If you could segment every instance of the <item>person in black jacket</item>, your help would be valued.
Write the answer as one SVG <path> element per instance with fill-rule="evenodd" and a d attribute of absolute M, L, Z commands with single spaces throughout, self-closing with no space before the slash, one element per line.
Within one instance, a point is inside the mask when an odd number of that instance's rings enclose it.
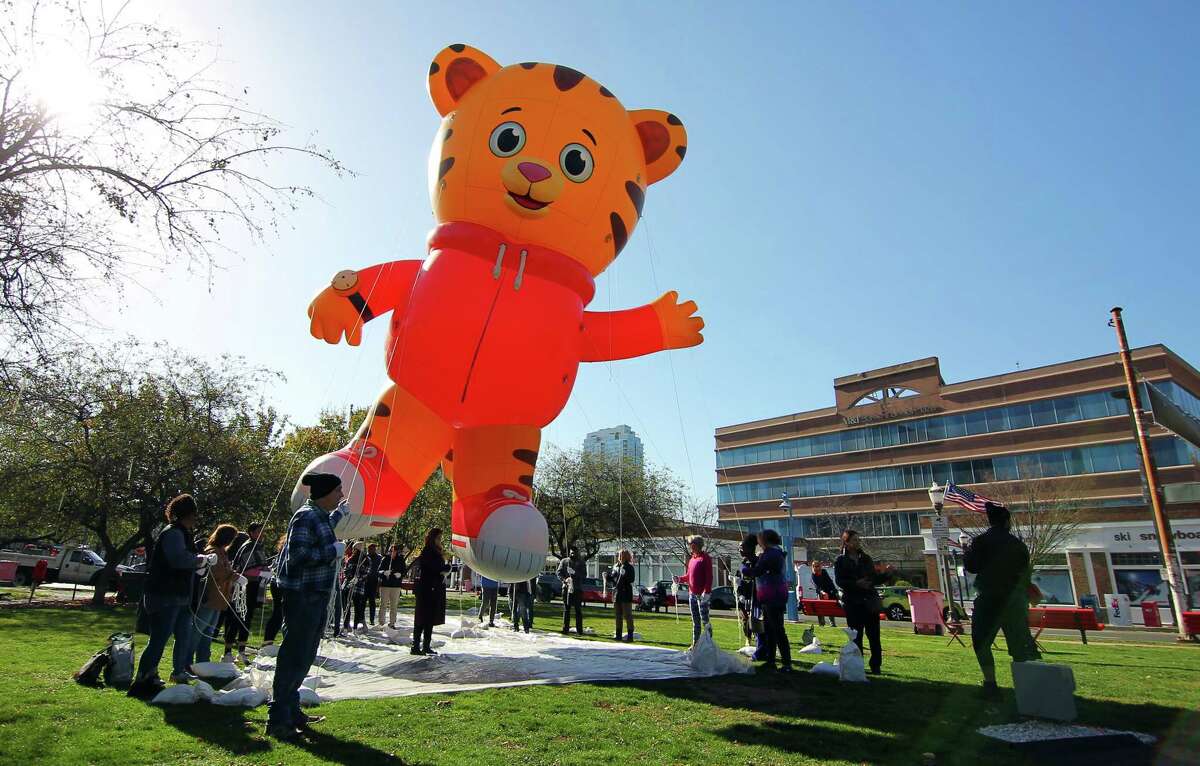
<path fill-rule="evenodd" d="M 408 568 L 398 545 L 392 544 L 389 552 L 382 560 L 380 564 L 380 623 L 387 623 L 388 627 L 394 630 L 402 584 Z"/>
<path fill-rule="evenodd" d="M 614 593 L 615 629 L 614 638 L 619 641 L 632 642 L 634 633 L 633 602 L 633 586 L 635 578 L 635 572 L 632 562 L 632 553 L 627 549 L 622 549 L 619 554 L 619 560 L 609 573 L 609 581 Z M 623 617 L 626 624 L 625 636 L 622 636 L 622 621 Z"/>
<path fill-rule="evenodd" d="M 1027 593 L 1031 568 L 1028 547 L 1010 532 L 1011 516 L 1006 506 L 987 502 L 985 506 L 990 528 L 974 539 L 964 553 L 964 563 L 967 571 L 976 574 L 975 587 L 977 592 L 972 618 L 972 645 L 984 678 L 984 690 L 991 695 L 997 693 L 994 658 L 990 649 L 998 631 L 1003 630 L 1008 651 L 1015 663 L 1040 659 L 1040 654 L 1029 630 L 1027 615 L 1029 603 Z"/>
<path fill-rule="evenodd" d="M 583 635 L 582 616 L 582 595 L 583 581 L 586 576 L 586 562 L 580 555 L 578 549 L 575 545 L 571 545 L 568 550 L 569 556 L 561 559 L 557 572 L 562 583 L 563 613 L 563 621 L 562 634 L 569 633 L 571 611 L 574 610 L 577 634 Z"/>
<path fill-rule="evenodd" d="M 849 627 L 856 631 L 855 643 L 862 651 L 864 632 L 870 644 L 870 672 L 877 675 L 881 673 L 882 655 L 880 639 L 880 612 L 883 604 L 874 586 L 887 579 L 876 572 L 875 564 L 869 555 L 862 550 L 858 533 L 851 528 L 842 532 L 843 552 L 835 561 L 835 580 L 842 593 L 842 602 Z"/>
<path fill-rule="evenodd" d="M 756 646 L 755 659 L 761 659 L 765 641 L 763 631 L 754 629 L 763 627 L 761 611 L 757 601 L 754 571 L 758 560 L 757 549 L 758 542 L 755 535 L 747 534 L 739 545 L 742 558 L 737 589 L 737 600 L 740 625 L 747 642 L 754 641 Z"/>
<path fill-rule="evenodd" d="M 821 562 L 815 561 L 812 563 L 813 583 L 821 598 L 837 600 L 838 596 L 838 591 L 827 569 L 823 566 Z M 836 627 L 836 617 L 829 615 L 830 623 L 831 627 Z M 825 618 L 822 616 L 818 616 L 819 623 L 823 628 Z"/>
<path fill-rule="evenodd" d="M 380 575 L 379 575 L 382 558 L 378 552 L 377 544 L 372 543 L 367 546 L 367 560 L 368 568 L 366 576 L 365 593 L 369 619 L 367 624 L 376 625 L 376 605 L 379 592 Z"/>
<path fill-rule="evenodd" d="M 450 564 L 446 562 L 442 548 L 442 530 L 434 526 L 426 535 L 424 546 L 416 562 L 419 571 L 415 589 L 416 603 L 411 653 L 415 655 L 433 655 L 437 653 L 431 649 L 432 628 L 445 623 L 446 597 L 445 573 L 451 570 Z"/>
<path fill-rule="evenodd" d="M 158 536 L 149 557 L 142 605 L 150 619 L 150 637 L 139 661 L 137 674 L 128 692 L 131 697 L 150 697 L 165 686 L 158 676 L 158 667 L 167 641 L 171 636 L 175 638 L 172 679 L 183 683 L 192 678 L 188 670 L 194 642 L 190 604 L 193 574 L 207 563 L 207 557 L 198 554 L 193 538 L 197 517 L 197 509 L 192 496 L 185 494 L 170 500 L 165 511 L 167 525 Z"/>

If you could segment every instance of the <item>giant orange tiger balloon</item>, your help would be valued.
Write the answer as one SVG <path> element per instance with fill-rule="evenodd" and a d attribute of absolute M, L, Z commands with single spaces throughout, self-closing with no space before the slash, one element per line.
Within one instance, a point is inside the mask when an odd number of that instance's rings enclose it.
<path fill-rule="evenodd" d="M 452 543 L 454 552 L 479 572 L 506 583 L 541 572 L 548 550 L 546 521 L 530 500 L 541 430 L 561 412 L 573 387 L 579 363 L 627 358 L 701 343 L 703 323 L 692 301 L 681 303 L 673 291 L 639 308 L 610 312 L 585 311 L 595 291 L 593 280 L 621 253 L 640 217 L 647 186 L 669 176 L 684 159 L 687 135 L 679 118 L 660 110 L 627 111 L 611 91 L 571 67 L 532 62 L 503 67 L 479 50 L 456 43 L 439 52 L 429 68 L 428 89 L 442 119 L 429 160 L 430 197 L 438 224 L 429 236 L 427 257 L 339 272 L 308 308 L 313 336 L 335 345 L 344 334 L 350 346 L 360 344 L 362 324 L 391 311 L 385 359 L 390 381 L 350 445 L 317 459 L 307 470 L 341 474 L 352 513 L 338 528 L 339 537 L 362 537 L 390 529 L 439 462 L 453 484 Z M 297 485 L 292 504 L 303 502 L 307 488 Z"/>

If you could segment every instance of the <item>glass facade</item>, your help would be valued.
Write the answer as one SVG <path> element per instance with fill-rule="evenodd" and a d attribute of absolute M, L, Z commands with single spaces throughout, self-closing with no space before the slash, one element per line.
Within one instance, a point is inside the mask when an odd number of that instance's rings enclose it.
<path fill-rule="evenodd" d="M 1127 442 L 955 461 L 917 464 L 768 480 L 752 481 L 718 486 L 718 502 L 722 504 L 779 499 L 785 492 L 790 497 L 813 497 L 928 488 L 934 481 L 943 485 L 949 482 L 963 485 L 1131 470 L 1136 470 L 1139 464 L 1135 443 Z M 1177 466 L 1189 464 L 1196 451 L 1177 437 L 1160 437 L 1151 443 L 1159 466 Z"/>
<path fill-rule="evenodd" d="M 1163 381 L 1152 384 L 1163 394 L 1187 413 L 1193 417 L 1200 419 L 1200 398 L 1173 381 Z M 1142 403 L 1148 407 L 1148 399 Z"/>
<path fill-rule="evenodd" d="M 951 438 L 1101 418 L 1128 414 L 1128 401 L 1111 397 L 1112 391 L 1102 391 L 911 420 L 902 421 L 773 442 L 725 449 L 716 451 L 717 469 L 868 449 L 876 449 Z M 1194 407 L 1200 413 L 1200 399 L 1191 396 Z M 1174 390 L 1189 396 L 1183 389 L 1171 383 Z M 1156 384 L 1177 401 L 1163 384 Z"/>
<path fill-rule="evenodd" d="M 881 512 L 846 516 L 826 516 L 819 518 L 795 516 L 792 520 L 791 536 L 795 537 L 818 538 L 834 538 L 847 528 L 854 528 L 867 537 L 888 536 L 917 536 L 921 534 L 918 520 L 919 514 L 914 512 Z M 785 537 L 789 535 L 787 518 L 740 520 L 735 518 L 721 520 L 718 526 L 745 534 L 756 534 L 765 529 L 773 529 Z"/>

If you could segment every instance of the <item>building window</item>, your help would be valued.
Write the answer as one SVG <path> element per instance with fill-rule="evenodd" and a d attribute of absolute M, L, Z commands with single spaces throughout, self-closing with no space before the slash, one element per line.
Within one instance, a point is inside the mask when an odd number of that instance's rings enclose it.
<path fill-rule="evenodd" d="M 1031 581 L 1042 593 L 1042 604 L 1062 605 L 1075 603 L 1074 592 L 1069 571 L 1065 569 L 1049 569 L 1037 568 L 1032 574 Z"/>
<path fill-rule="evenodd" d="M 1083 394 L 904 421 L 778 441 L 764 444 L 717 450 L 717 467 L 722 468 L 861 450 L 882 448 L 973 435 L 1122 415 L 1128 412 L 1128 402 L 1111 397 L 1111 390 Z M 1200 417 L 1200 399 L 1170 381 L 1155 384 L 1170 398 L 1186 410 Z"/>
<path fill-rule="evenodd" d="M 1146 565 L 1151 565 L 1160 566 L 1162 561 L 1160 553 L 1119 553 L 1115 552 L 1110 554 L 1113 566 Z"/>
<path fill-rule="evenodd" d="M 745 502 L 777 499 L 785 492 L 792 497 L 814 497 L 925 488 L 933 481 L 940 483 L 974 484 L 1021 479 L 1032 479 L 1138 469 L 1137 449 L 1132 441 L 1116 445 L 1097 445 L 975 460 L 876 468 L 773 480 L 743 482 L 718 485 L 718 503 Z M 1160 466 L 1188 465 L 1193 458 L 1193 450 L 1176 437 L 1160 437 L 1151 443 Z"/>

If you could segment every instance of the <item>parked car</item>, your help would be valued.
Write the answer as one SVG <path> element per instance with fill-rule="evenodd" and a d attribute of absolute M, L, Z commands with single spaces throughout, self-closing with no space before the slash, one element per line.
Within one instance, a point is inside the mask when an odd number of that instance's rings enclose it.
<path fill-rule="evenodd" d="M 39 561 L 45 560 L 47 564 L 46 582 L 60 582 L 93 585 L 106 565 L 105 561 L 93 551 L 85 547 L 71 549 L 63 545 L 29 543 L 12 545 L 0 551 L 0 561 L 16 563 L 17 567 L 13 583 L 18 587 L 31 585 L 33 572 Z"/>
<path fill-rule="evenodd" d="M 537 576 L 536 589 L 535 593 L 537 600 L 543 603 L 549 603 L 552 599 L 561 597 L 562 589 L 562 581 L 554 572 L 543 572 Z"/>
<path fill-rule="evenodd" d="M 584 578 L 581 583 L 580 588 L 581 599 L 583 603 L 602 603 L 607 604 L 612 602 L 613 596 L 613 592 L 605 592 L 603 584 L 601 580 L 597 578 Z"/>
<path fill-rule="evenodd" d="M 907 621 L 912 619 L 908 594 L 912 588 L 905 586 L 886 586 L 877 588 L 883 605 L 883 610 L 889 620 L 898 621 Z M 966 619 L 966 614 L 956 601 L 943 608 L 943 616 L 947 621 L 950 617 L 950 612 L 952 607 L 955 616 L 959 619 Z"/>
<path fill-rule="evenodd" d="M 735 610 L 737 605 L 736 595 L 731 587 L 727 586 L 712 589 L 710 601 L 710 609 L 729 610 Z"/>

